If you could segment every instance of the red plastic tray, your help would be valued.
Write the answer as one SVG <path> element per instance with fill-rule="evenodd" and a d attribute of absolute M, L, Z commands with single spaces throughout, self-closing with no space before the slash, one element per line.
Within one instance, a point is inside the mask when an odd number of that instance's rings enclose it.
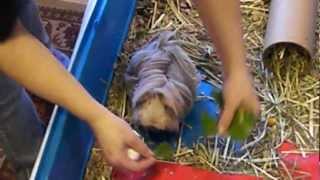
<path fill-rule="evenodd" d="M 222 174 L 197 168 L 159 161 L 151 168 L 144 172 L 137 173 L 120 171 L 121 170 L 113 170 L 112 175 L 113 180 L 209 180 L 213 179 L 224 180 L 258 180 L 263 179 L 262 177 L 234 174 Z M 305 157 L 299 152 L 294 144 L 286 140 L 277 150 L 279 154 L 282 161 L 283 161 L 292 177 L 301 179 L 302 180 L 320 180 L 320 169 L 319 152 L 307 153 Z M 288 174 L 286 173 L 282 167 L 283 173 Z"/>
<path fill-rule="evenodd" d="M 258 180 L 263 179 L 261 177 L 249 176 L 245 175 L 227 174 L 220 174 L 215 172 L 204 170 L 197 168 L 170 163 L 162 162 L 157 162 L 153 167 L 144 172 L 138 173 L 118 171 L 118 170 L 113 171 L 112 176 L 112 180 L 209 180 L 213 179 L 224 180 Z"/>
<path fill-rule="evenodd" d="M 319 156 L 319 152 L 309 153 L 307 153 L 305 157 L 300 153 L 299 153 L 295 145 L 289 141 L 285 141 L 277 150 L 281 157 L 281 159 L 287 167 L 288 170 L 292 177 L 303 180 L 320 180 L 320 167 Z"/>

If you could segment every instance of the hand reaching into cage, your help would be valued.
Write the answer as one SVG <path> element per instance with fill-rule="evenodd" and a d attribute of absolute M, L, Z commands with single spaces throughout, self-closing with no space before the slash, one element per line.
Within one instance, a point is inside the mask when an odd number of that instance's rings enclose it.
<path fill-rule="evenodd" d="M 233 70 L 231 74 L 227 76 L 224 80 L 223 91 L 223 101 L 224 103 L 219 122 L 218 127 L 218 133 L 222 135 L 226 133 L 237 110 L 240 106 L 244 108 L 258 117 L 260 105 L 254 89 L 253 87 L 251 78 L 248 72 L 245 70 L 237 69 L 239 70 Z"/>
<path fill-rule="evenodd" d="M 95 133 L 96 137 L 102 146 L 106 158 L 111 165 L 125 169 L 136 171 L 145 169 L 154 163 L 154 159 L 152 154 L 146 145 L 136 136 L 127 123 L 114 115 L 92 97 L 82 86 L 55 58 L 48 49 L 43 46 L 40 41 L 27 31 L 19 21 L 12 35 L 8 40 L 0 44 L 0 71 L 9 77 L 13 79 L 35 94 L 53 103 L 60 105 L 89 125 Z M 128 156 L 127 149 L 131 148 L 139 153 L 143 158 L 136 161 L 131 160 Z M 18 53 L 11 53 L 14 49 Z"/>
<path fill-rule="evenodd" d="M 107 112 L 107 115 L 97 119 L 90 124 L 95 134 L 97 139 L 103 150 L 106 159 L 108 163 L 114 167 L 118 168 L 122 170 L 140 171 L 147 168 L 152 165 L 155 161 L 153 154 L 144 143 L 143 143 L 126 122 L 109 112 Z M 140 158 L 136 159 L 132 159 L 128 153 L 129 148 L 130 150 L 138 153 Z"/>
<path fill-rule="evenodd" d="M 257 115 L 259 111 L 259 103 L 256 94 L 252 85 L 252 78 L 246 66 L 246 51 L 244 46 L 244 42 L 242 38 L 240 3 L 239 1 L 224 1 L 202 0 L 195 1 L 195 2 L 201 18 L 208 31 L 208 32 L 216 47 L 219 57 L 222 61 L 224 78 L 223 99 L 225 104 L 219 121 L 218 130 L 220 134 L 224 134 L 228 129 L 238 107 L 243 105 L 243 106 Z"/>

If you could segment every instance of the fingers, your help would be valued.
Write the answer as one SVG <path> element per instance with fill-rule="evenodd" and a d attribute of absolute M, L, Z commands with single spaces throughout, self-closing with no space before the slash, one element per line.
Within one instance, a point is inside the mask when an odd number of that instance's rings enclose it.
<path fill-rule="evenodd" d="M 155 159 L 152 157 L 144 158 L 137 161 L 132 160 L 126 156 L 122 156 L 124 157 L 120 159 L 118 164 L 124 168 L 125 169 L 132 171 L 140 171 L 144 170 L 148 168 L 155 163 Z"/>
<path fill-rule="evenodd" d="M 218 126 L 218 134 L 220 135 L 224 135 L 231 124 L 232 121 L 235 113 L 236 113 L 238 106 L 242 105 L 246 107 L 245 108 L 253 113 L 258 117 L 258 116 L 260 113 L 260 104 L 257 97 L 253 95 L 253 96 L 248 97 L 247 99 L 240 102 L 235 100 L 236 98 L 227 97 L 225 101 L 224 108 L 220 117 L 219 123 Z"/>
<path fill-rule="evenodd" d="M 117 154 L 111 157 L 109 156 L 108 160 L 109 164 L 116 168 L 120 170 L 139 171 L 141 171 L 148 168 L 155 163 L 156 160 L 152 157 L 144 158 L 142 158 L 138 160 L 133 160 L 128 157 L 127 152 L 128 149 L 127 148 L 123 148 L 125 149 L 118 154 Z"/>
<path fill-rule="evenodd" d="M 255 96 L 250 96 L 247 100 L 243 102 L 243 104 L 246 108 L 249 111 L 258 117 L 260 113 L 260 103 L 257 97 Z"/>
<path fill-rule="evenodd" d="M 126 145 L 123 150 L 123 155 L 119 158 L 117 163 L 117 167 L 126 169 L 132 171 L 140 171 L 145 169 L 151 166 L 155 161 L 154 155 L 153 153 L 142 140 L 139 139 L 138 136 L 133 133 L 131 133 L 126 136 L 128 136 L 127 140 Z M 141 155 L 139 159 L 135 160 L 131 159 L 128 155 L 128 148 L 130 148 L 135 151 Z"/>
<path fill-rule="evenodd" d="M 220 135 L 224 135 L 229 127 L 232 121 L 235 111 L 235 107 L 231 107 L 226 105 L 223 107 L 225 107 L 221 114 L 218 126 L 218 134 Z"/>
<path fill-rule="evenodd" d="M 121 164 L 127 169 L 133 171 L 140 171 L 145 169 L 151 166 L 155 161 L 153 152 L 149 149 L 145 143 L 141 140 L 139 138 L 136 134 L 132 133 L 133 134 L 130 134 L 128 139 L 127 146 L 140 154 L 143 158 L 138 159 L 140 160 L 134 160 L 130 159 L 128 155 L 125 156 L 121 159 L 120 164 Z M 127 153 L 128 149 L 126 147 L 125 149 L 125 153 Z"/>
<path fill-rule="evenodd" d="M 152 156 L 150 157 L 145 158 L 141 158 L 137 160 L 130 159 L 127 152 L 128 152 L 128 148 L 123 148 L 123 150 L 119 150 L 118 153 L 117 153 L 113 155 L 109 154 L 105 154 L 105 158 L 106 157 L 109 164 L 110 165 L 120 170 L 127 171 L 127 170 L 132 171 L 142 171 L 148 168 L 154 164 L 156 160 Z"/>
<path fill-rule="evenodd" d="M 129 147 L 130 147 L 144 157 L 148 158 L 149 157 L 153 157 L 154 155 L 152 151 L 147 147 L 147 145 L 134 134 L 130 134 L 130 137 L 128 138 L 128 142 L 127 142 Z"/>
<path fill-rule="evenodd" d="M 240 104 L 236 99 L 236 97 L 226 96 L 224 96 L 224 105 L 220 118 L 218 126 L 218 134 L 220 135 L 224 135 L 229 127 L 232 121 L 234 115 L 239 104 Z"/>

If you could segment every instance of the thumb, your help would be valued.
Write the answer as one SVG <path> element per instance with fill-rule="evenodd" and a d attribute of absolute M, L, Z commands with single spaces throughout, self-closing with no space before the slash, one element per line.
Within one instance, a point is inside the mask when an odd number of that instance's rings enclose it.
<path fill-rule="evenodd" d="M 127 145 L 136 151 L 141 155 L 144 157 L 153 157 L 154 155 L 153 153 L 143 141 L 138 138 L 138 136 L 134 135 L 131 136 L 133 137 L 128 140 Z"/>
<path fill-rule="evenodd" d="M 231 123 L 235 113 L 238 106 L 238 103 L 234 103 L 227 100 L 228 101 L 225 101 L 222 113 L 221 114 L 218 126 L 218 134 L 220 135 L 224 135 L 229 127 Z"/>

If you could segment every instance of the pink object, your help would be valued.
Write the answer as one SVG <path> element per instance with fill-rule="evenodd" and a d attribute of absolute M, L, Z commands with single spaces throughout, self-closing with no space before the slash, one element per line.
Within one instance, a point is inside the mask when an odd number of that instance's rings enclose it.
<path fill-rule="evenodd" d="M 212 180 L 216 179 L 219 180 L 261 180 L 264 178 L 254 176 L 235 174 L 222 174 L 193 167 L 164 162 L 159 161 L 151 168 L 144 172 L 135 173 L 133 172 L 126 172 L 118 170 L 113 170 L 112 175 L 112 180 Z M 307 153 L 306 157 L 304 157 L 299 152 L 294 144 L 286 140 L 277 150 L 282 160 L 287 167 L 288 170 L 292 177 L 297 178 L 301 180 L 320 180 L 320 171 L 319 156 L 319 152 L 311 153 Z M 287 173 L 284 170 L 283 173 Z"/>
<path fill-rule="evenodd" d="M 112 180 L 216 180 L 261 180 L 264 178 L 258 177 L 245 175 L 229 174 L 222 174 L 197 168 L 170 163 L 161 162 L 157 162 L 153 167 L 144 172 L 138 173 L 129 172 L 125 172 L 117 170 L 113 171 L 112 176 Z"/>

